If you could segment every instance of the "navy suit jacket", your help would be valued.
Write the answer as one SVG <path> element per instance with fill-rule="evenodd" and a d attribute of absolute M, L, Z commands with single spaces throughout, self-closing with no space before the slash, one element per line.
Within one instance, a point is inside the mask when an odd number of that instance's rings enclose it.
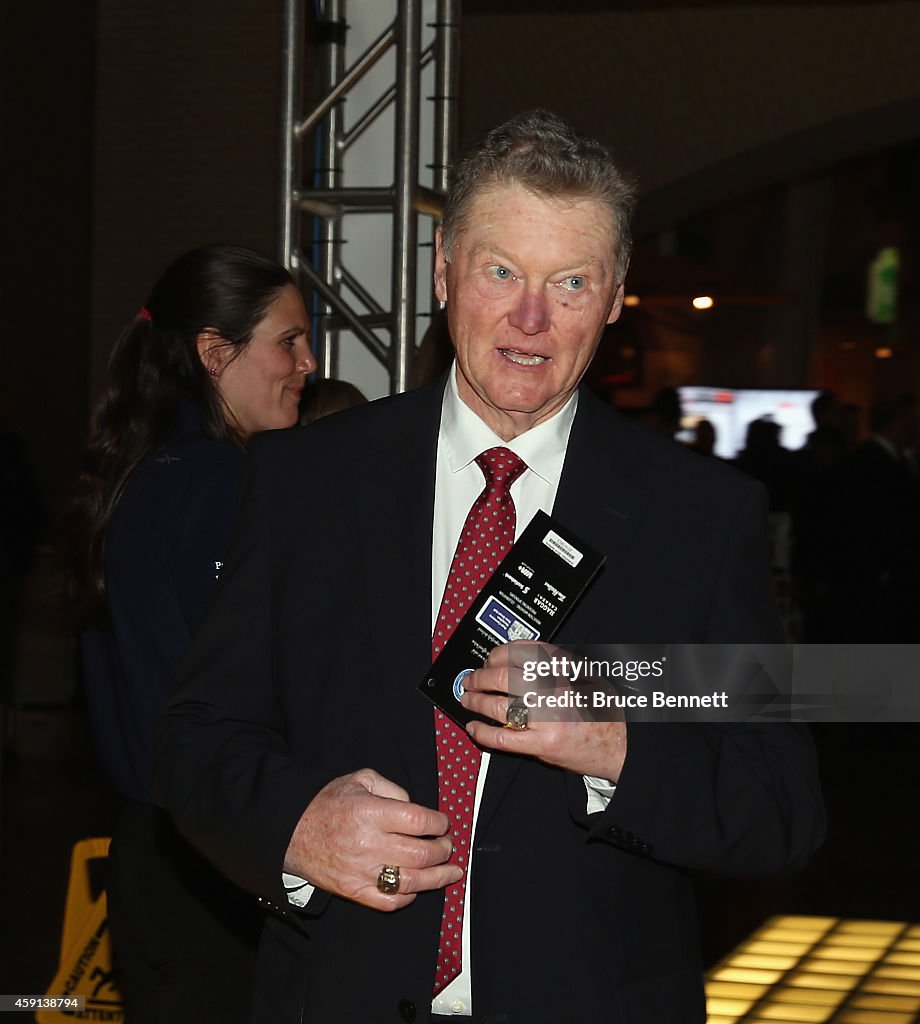
<path fill-rule="evenodd" d="M 438 806 L 432 708 L 415 689 L 430 664 L 431 546 L 435 461 L 443 385 L 370 404 L 299 431 L 275 433 L 252 448 L 242 513 L 217 601 L 185 664 L 184 682 L 159 726 L 159 793 L 184 830 L 228 875 L 276 909 L 263 936 L 254 1021 L 426 1021 L 429 1013 L 443 894 L 422 893 L 410 907 L 387 915 L 317 891 L 305 913 L 287 907 L 281 883 L 282 858 L 298 818 L 314 794 L 332 778 L 369 766 L 405 788 L 416 803 Z M 630 725 L 627 758 L 614 798 L 605 812 L 587 816 L 582 777 L 527 759 L 493 754 L 474 838 L 475 880 L 471 903 L 473 1002 L 480 1023 L 606 1020 L 620 1024 L 678 1024 L 704 1021 L 700 958 L 688 868 L 744 874 L 787 870 L 801 864 L 820 841 L 824 818 L 808 733 L 790 725 Z M 762 489 L 727 467 L 687 452 L 618 416 L 585 392 L 581 393 L 553 515 L 607 557 L 607 566 L 561 632 L 561 642 L 778 641 L 767 572 Z"/>
<path fill-rule="evenodd" d="M 135 467 L 113 512 L 105 543 L 106 586 L 110 623 L 85 631 L 81 638 L 87 699 L 96 747 L 112 781 L 122 795 L 135 801 L 152 804 L 153 728 L 175 682 L 181 660 L 217 591 L 218 566 L 225 556 L 241 493 L 245 455 L 240 449 L 207 438 L 196 407 L 183 402 L 174 438 Z"/>

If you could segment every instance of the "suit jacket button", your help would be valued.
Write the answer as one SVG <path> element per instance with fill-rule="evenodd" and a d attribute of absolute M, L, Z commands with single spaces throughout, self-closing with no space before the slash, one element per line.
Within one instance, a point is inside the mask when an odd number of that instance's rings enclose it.
<path fill-rule="evenodd" d="M 407 999 L 403 999 L 399 1001 L 397 1009 L 402 1019 L 409 1024 L 415 1021 L 417 1013 L 415 1004 L 411 1001 Z"/>

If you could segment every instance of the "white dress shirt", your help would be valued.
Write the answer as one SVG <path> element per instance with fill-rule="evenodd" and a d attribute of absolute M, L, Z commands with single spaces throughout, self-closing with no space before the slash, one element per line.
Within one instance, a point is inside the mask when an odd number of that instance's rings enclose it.
<path fill-rule="evenodd" d="M 503 446 L 517 454 L 528 467 L 510 487 L 516 509 L 516 540 L 538 510 L 551 513 L 563 467 L 568 440 L 577 407 L 577 392 L 556 415 L 506 443 L 463 402 L 458 393 L 454 366 L 444 394 L 437 452 L 432 547 L 432 584 L 431 629 L 433 634 L 454 553 L 469 511 L 485 486 L 484 476 L 474 459 L 489 448 Z M 470 969 L 470 913 L 464 913 L 462 935 L 462 968 L 460 974 L 432 1000 L 432 1013 L 469 1017 L 472 1012 L 472 981 Z M 585 777 L 588 814 L 605 809 L 616 787 L 607 780 Z M 284 874 L 284 882 L 291 904 L 305 907 L 314 888 L 300 877 Z M 491 755 L 483 750 L 474 801 L 473 836 Z M 470 907 L 475 857 L 471 856 L 467 872 L 465 907 Z"/>

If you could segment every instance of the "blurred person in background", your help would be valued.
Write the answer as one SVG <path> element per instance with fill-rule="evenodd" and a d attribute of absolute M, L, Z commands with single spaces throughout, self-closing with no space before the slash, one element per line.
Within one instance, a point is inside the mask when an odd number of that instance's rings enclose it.
<path fill-rule="evenodd" d="M 858 448 L 862 435 L 862 409 L 854 403 L 847 403 L 841 407 L 840 428 L 843 435 L 846 452 L 851 454 Z"/>
<path fill-rule="evenodd" d="M 850 497 L 845 507 L 845 520 L 848 533 L 851 571 L 848 578 L 851 591 L 846 597 L 853 620 L 847 636 L 859 636 L 862 642 L 915 642 L 920 634 L 920 536 L 917 525 L 920 520 L 920 482 L 915 461 L 918 435 L 918 402 L 913 394 L 902 394 L 876 402 L 870 413 L 870 436 L 849 460 Z"/>
<path fill-rule="evenodd" d="M 92 420 L 88 451 L 67 522 L 71 561 L 70 598 L 81 625 L 86 691 L 95 740 L 104 766 L 125 801 L 111 844 L 107 884 L 110 924 L 131 1024 L 247 1020 L 256 941 L 262 924 L 256 901 L 230 884 L 180 837 L 151 796 L 153 724 L 172 687 L 182 657 L 215 592 L 240 495 L 246 444 L 255 432 L 294 426 L 306 376 L 315 369 L 303 301 L 287 270 L 262 255 L 243 248 L 212 244 L 184 254 L 167 268 L 117 342 Z"/>
<path fill-rule="evenodd" d="M 795 471 L 795 461 L 792 453 L 781 445 L 782 426 L 771 418 L 762 417 L 749 423 L 746 430 L 745 445 L 734 461 L 735 467 L 763 483 L 768 491 L 770 512 L 788 512 L 791 506 Z"/>
<path fill-rule="evenodd" d="M 329 378 L 319 378 L 307 383 L 300 402 L 299 423 L 304 426 L 308 425 L 323 417 L 367 402 L 365 395 L 354 385 L 345 381 Z"/>
<path fill-rule="evenodd" d="M 711 421 L 705 418 L 701 418 L 694 427 L 694 440 L 687 446 L 693 451 L 706 456 L 714 456 L 717 437 L 715 428 Z"/>
<path fill-rule="evenodd" d="M 845 625 L 850 598 L 846 591 L 846 582 L 851 572 L 850 539 L 847 533 L 846 511 L 851 501 L 846 439 L 842 431 L 833 425 L 824 425 L 816 428 L 809 436 L 807 445 L 797 453 L 793 507 L 793 570 L 797 596 L 802 612 L 801 640 L 808 643 L 840 642 L 847 639 L 849 626 Z"/>
<path fill-rule="evenodd" d="M 647 423 L 655 430 L 673 439 L 680 429 L 682 416 L 682 407 L 679 392 L 676 387 L 667 387 L 659 390 L 655 395 L 649 408 L 650 412 L 650 419 Z"/>
<path fill-rule="evenodd" d="M 833 390 L 826 389 L 819 392 L 811 403 L 810 409 L 815 426 L 815 430 L 807 436 L 803 451 L 807 451 L 815 440 L 820 441 L 822 436 L 826 436 L 829 431 L 842 432 L 841 427 L 843 409 L 837 395 Z"/>

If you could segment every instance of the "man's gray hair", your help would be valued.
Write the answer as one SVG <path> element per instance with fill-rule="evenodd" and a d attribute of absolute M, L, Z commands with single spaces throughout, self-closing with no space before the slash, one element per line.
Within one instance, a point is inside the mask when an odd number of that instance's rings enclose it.
<path fill-rule="evenodd" d="M 541 196 L 564 199 L 596 199 L 609 208 L 615 232 L 616 279 L 619 284 L 625 278 L 632 247 L 630 223 L 636 200 L 634 185 L 615 165 L 607 149 L 597 141 L 581 134 L 560 117 L 544 110 L 536 110 L 519 115 L 492 129 L 464 153 L 452 168 L 442 222 L 444 252 L 448 260 L 458 234 L 465 226 L 470 207 L 479 194 L 497 186 L 515 184 Z"/>

